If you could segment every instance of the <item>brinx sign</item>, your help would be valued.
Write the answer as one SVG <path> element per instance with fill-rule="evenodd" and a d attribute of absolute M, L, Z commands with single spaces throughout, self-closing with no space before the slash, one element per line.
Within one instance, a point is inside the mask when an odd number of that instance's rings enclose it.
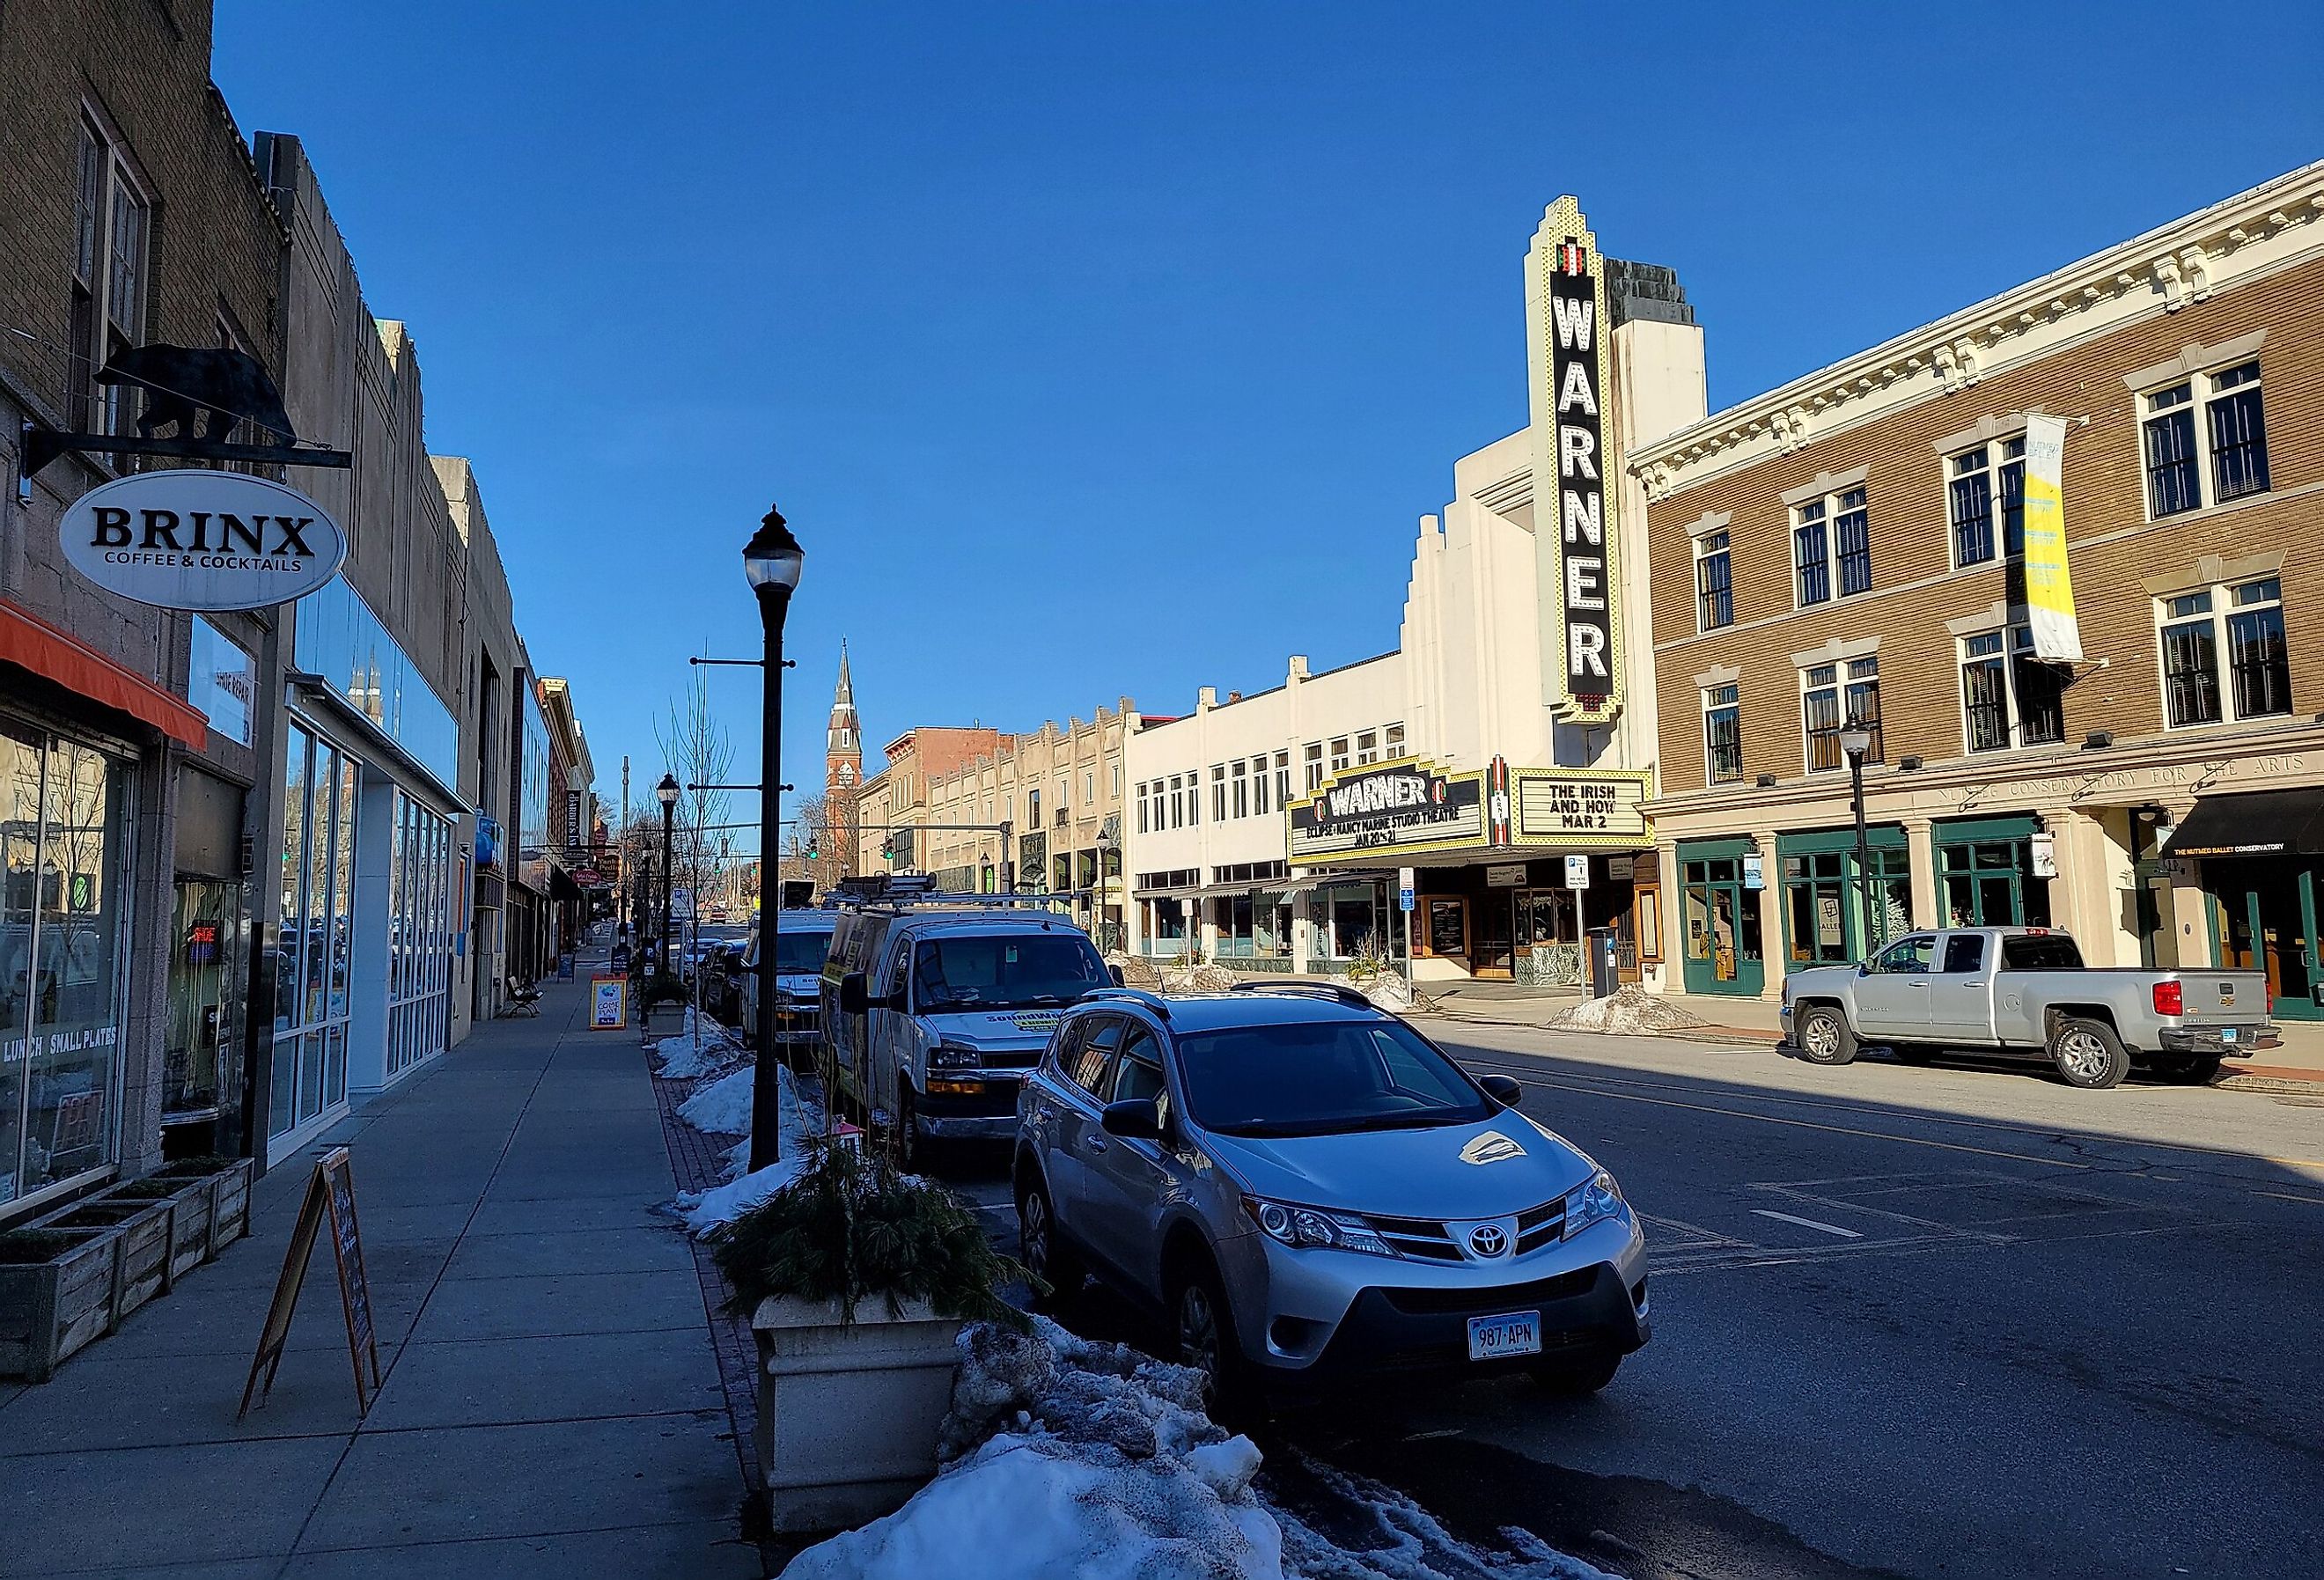
<path fill-rule="evenodd" d="M 186 469 L 134 474 L 101 485 L 80 497 L 61 515 L 60 547 L 74 568 L 97 585 L 136 602 L 198 612 L 248 609 L 290 602 L 326 585 L 337 575 L 346 556 L 346 540 L 339 525 L 314 501 L 281 483 L 232 472 Z"/>

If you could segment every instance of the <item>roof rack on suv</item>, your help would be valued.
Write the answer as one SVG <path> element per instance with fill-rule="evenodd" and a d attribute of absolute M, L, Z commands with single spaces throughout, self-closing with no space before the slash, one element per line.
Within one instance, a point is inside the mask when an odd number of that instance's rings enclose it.
<path fill-rule="evenodd" d="M 1170 1018 L 1170 1012 L 1166 999 L 1160 995 L 1145 990 L 1115 985 L 1094 988 L 1084 993 L 1079 1002 L 1085 1003 L 1097 1000 L 1130 1000 L 1153 1012 L 1158 1019 L 1167 1021 Z"/>
<path fill-rule="evenodd" d="M 1379 1007 L 1360 992 L 1341 983 L 1316 981 L 1274 982 L 1270 981 L 1242 981 L 1235 984 L 1234 992 L 1251 993 L 1294 993 L 1329 997 L 1351 1007 L 1376 1009 Z"/>

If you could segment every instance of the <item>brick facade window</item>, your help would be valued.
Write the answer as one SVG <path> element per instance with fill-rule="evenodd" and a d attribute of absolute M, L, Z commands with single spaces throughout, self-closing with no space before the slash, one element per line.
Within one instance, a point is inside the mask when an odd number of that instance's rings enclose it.
<path fill-rule="evenodd" d="M 1707 632 L 1734 624 L 1730 534 L 1723 530 L 1703 534 L 1694 541 L 1699 631 Z"/>
<path fill-rule="evenodd" d="M 1704 735 L 1707 779 L 1711 784 L 1738 781 L 1742 774 L 1739 722 L 1739 688 L 1736 683 L 1705 688 L 1702 693 L 1704 719 Z"/>
<path fill-rule="evenodd" d="M 1960 643 L 1965 742 L 1969 753 L 2000 751 L 2017 746 L 2059 743 L 2063 740 L 2062 694 L 2065 676 L 2059 667 L 2033 658 L 2031 631 L 2022 624 L 1968 637 Z"/>
<path fill-rule="evenodd" d="M 120 150 L 95 125 L 84 120 L 80 131 L 69 328 L 68 410 L 72 426 L 121 435 L 134 430 L 142 393 L 132 384 L 97 385 L 94 378 L 110 358 L 143 342 L 145 314 L 150 204 L 134 182 Z M 127 470 L 127 457 L 115 462 Z"/>
<path fill-rule="evenodd" d="M 2168 725 L 2180 727 L 2283 715 L 2292 712 L 2291 677 L 2280 579 L 2273 577 L 2172 596 L 2159 604 L 2163 699 Z M 2221 654 L 2226 654 L 2226 675 L 2222 676 Z"/>
<path fill-rule="evenodd" d="M 2142 438 L 2150 517 L 2160 518 L 2202 507 L 2207 476 L 2213 504 L 2265 492 L 2270 486 L 2260 365 L 2256 359 L 2187 379 L 2145 395 Z"/>
<path fill-rule="evenodd" d="M 2024 440 L 2022 436 L 1974 448 L 1950 457 L 1949 503 L 1954 564 L 1961 568 L 1994 560 L 1997 551 L 2012 559 L 2023 554 Z M 1997 500 L 2001 525 L 1997 541 L 1996 531 Z"/>
<path fill-rule="evenodd" d="M 1866 488 L 1858 486 L 1800 504 L 1794 513 L 1794 548 L 1796 605 L 1802 608 L 1828 601 L 1834 596 L 1835 572 L 1839 596 L 1846 596 L 1868 591 L 1871 584 L 1868 541 L 1868 515 Z"/>
<path fill-rule="evenodd" d="M 1880 726 L 1877 656 L 1814 666 L 1803 671 L 1803 719 L 1808 772 L 1816 772 L 1838 770 L 1846 762 L 1840 739 L 1846 729 L 1862 728 L 1871 735 L 1865 761 L 1875 763 L 1885 760 Z"/>

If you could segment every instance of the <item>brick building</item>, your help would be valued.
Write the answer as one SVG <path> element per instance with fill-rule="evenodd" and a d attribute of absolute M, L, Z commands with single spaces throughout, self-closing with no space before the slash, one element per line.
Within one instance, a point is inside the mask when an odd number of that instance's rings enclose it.
<path fill-rule="evenodd" d="M 264 614 L 195 615 L 126 602 L 78 577 L 59 554 L 59 518 L 74 499 L 127 468 L 109 456 L 69 454 L 45 467 L 19 500 L 19 436 L 27 422 L 53 430 L 134 434 L 143 392 L 96 377 L 109 357 L 145 343 L 238 346 L 280 374 L 283 328 L 277 298 L 284 226 L 209 75 L 209 7 L 60 1 L 0 11 L 0 163 L 10 186 L 0 217 L 0 816 L 6 845 L 0 933 L 0 1219 L 19 1217 L 117 1169 L 135 1174 L 160 1159 L 166 1129 L 189 1150 L 238 1150 L 244 1122 L 247 969 L 254 879 L 251 841 L 276 817 L 263 718 L 277 632 Z"/>
<path fill-rule="evenodd" d="M 2096 964 L 2229 963 L 2266 968 L 2284 1014 L 2312 1017 L 2324 857 L 2324 633 L 2314 626 L 2324 595 L 2324 166 L 2317 164 L 2187 217 L 1710 417 L 1628 457 L 1646 491 L 1660 744 L 1655 834 L 1686 992 L 1778 995 L 1785 967 L 1855 958 L 1909 925 L 2049 923 L 2070 929 Z M 2061 513 L 2081 657 L 2044 657 L 2025 587 L 2027 440 L 2053 431 L 2062 419 Z M 1869 869 L 1859 884 L 1847 749 L 1850 725 L 1862 729 Z"/>

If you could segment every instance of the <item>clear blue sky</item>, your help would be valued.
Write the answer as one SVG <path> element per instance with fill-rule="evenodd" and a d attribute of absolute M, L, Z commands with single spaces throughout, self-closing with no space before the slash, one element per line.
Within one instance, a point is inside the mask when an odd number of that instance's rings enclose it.
<path fill-rule="evenodd" d="M 651 723 L 687 679 L 686 655 L 758 651 L 738 550 L 771 499 L 809 552 L 793 617 L 786 775 L 813 785 L 842 633 L 872 747 L 921 722 L 1036 726 L 1127 693 L 1150 712 L 1182 712 L 1198 685 L 1266 686 L 1295 651 L 1324 668 L 1394 646 L 1415 522 L 1448 496 L 1452 460 L 1524 422 L 1521 258 L 1544 205 L 1574 190 L 1609 253 L 1676 267 L 1707 328 L 1712 403 L 1726 404 L 2324 153 L 2324 7 L 2158 5 L 1879 6 L 1268 4 L 477 5 L 461 0 L 219 0 L 215 72 L 242 126 L 305 138 L 377 312 L 410 324 L 423 360 L 430 448 L 475 460 L 536 664 L 570 677 L 607 795 L 628 751 L 644 783 L 661 772 Z M 755 678 L 722 670 L 740 764 L 757 760 Z"/>

